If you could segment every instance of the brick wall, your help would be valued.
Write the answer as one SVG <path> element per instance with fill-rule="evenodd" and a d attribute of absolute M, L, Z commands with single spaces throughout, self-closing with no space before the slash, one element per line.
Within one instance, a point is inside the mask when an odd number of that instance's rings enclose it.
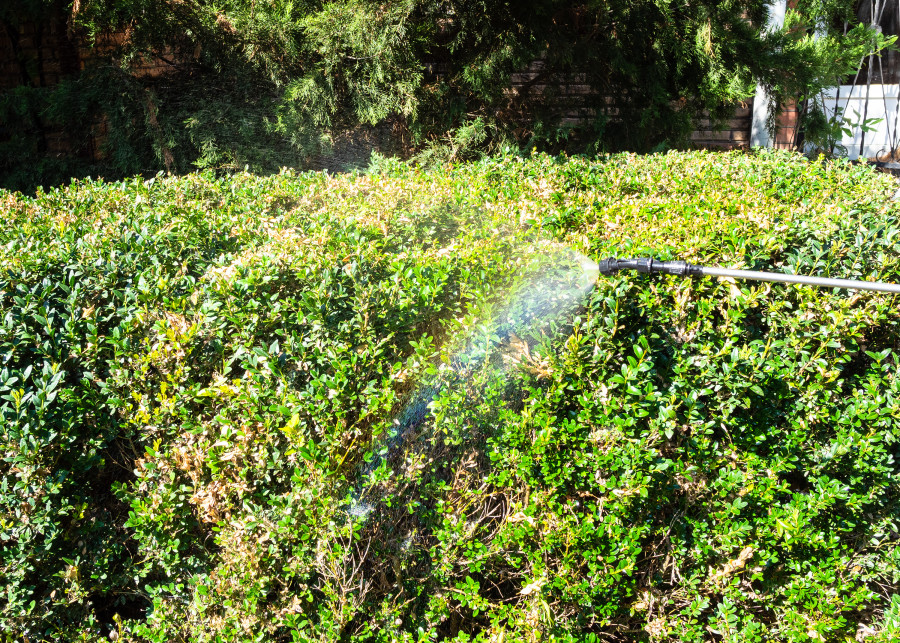
<path fill-rule="evenodd" d="M 0 91 L 21 86 L 51 87 L 68 78 L 75 77 L 103 53 L 124 43 L 127 33 L 118 33 L 103 37 L 93 46 L 89 46 L 68 29 L 68 14 L 59 6 L 46 21 L 28 22 L 16 25 L 0 23 Z M 74 155 L 102 161 L 102 151 L 107 129 L 103 118 L 95 122 L 84 123 L 84 127 L 78 132 L 68 132 L 60 128 L 45 125 L 41 126 L 39 150 L 51 156 Z M 133 73 L 139 76 L 155 76 L 165 72 L 169 66 L 160 59 L 140 59 L 133 66 Z M 0 141 L 10 136 L 0 127 Z"/>
<path fill-rule="evenodd" d="M 691 136 L 691 144 L 699 148 L 706 149 L 735 149 L 749 146 L 751 129 L 753 100 L 736 106 L 733 116 L 725 123 L 723 129 L 716 130 L 712 129 L 712 121 L 707 117 L 701 119 L 698 129 Z"/>
<path fill-rule="evenodd" d="M 598 93 L 587 82 L 585 74 L 575 74 L 561 76 L 548 70 L 542 60 L 536 60 L 525 70 L 511 75 L 511 84 L 508 95 L 512 102 L 537 97 L 541 100 L 552 101 L 547 106 L 560 113 L 562 125 L 579 125 L 593 116 L 592 110 L 586 107 L 588 100 L 596 99 Z"/>
<path fill-rule="evenodd" d="M 46 87 L 55 85 L 63 79 L 77 74 L 83 68 L 82 49 L 77 41 L 73 40 L 68 32 L 66 14 L 60 14 L 43 23 L 27 23 L 18 25 L 0 24 L 0 90 L 23 85 Z"/>
<path fill-rule="evenodd" d="M 775 140 L 772 146 L 777 149 L 784 149 L 789 150 L 797 148 L 801 141 L 798 140 L 797 125 L 799 117 L 799 110 L 797 104 L 792 104 L 787 106 L 779 117 Z"/>
<path fill-rule="evenodd" d="M 593 111 L 586 106 L 587 99 L 597 100 L 597 92 L 587 83 L 584 75 L 574 74 L 562 77 L 548 73 L 542 60 L 537 60 L 525 70 L 512 75 L 510 93 L 511 97 L 540 96 L 546 90 L 550 90 L 552 106 L 561 115 L 561 124 L 575 126 L 585 122 L 593 117 Z M 708 118 L 701 118 L 698 129 L 691 134 L 690 141 L 693 146 L 705 149 L 733 149 L 749 146 L 752 115 L 752 100 L 736 106 L 733 116 L 725 123 L 723 129 L 713 129 L 713 122 Z M 615 116 L 616 112 L 613 96 L 606 100 L 608 105 L 607 114 Z"/>

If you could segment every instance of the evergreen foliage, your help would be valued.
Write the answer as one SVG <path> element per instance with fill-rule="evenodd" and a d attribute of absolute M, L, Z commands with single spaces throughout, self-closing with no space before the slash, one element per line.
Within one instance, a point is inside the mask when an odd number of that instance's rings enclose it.
<path fill-rule="evenodd" d="M 71 162 L 45 159 L 39 132 L 53 126 L 74 134 L 74 148 L 87 123 L 108 120 L 107 157 L 98 171 L 107 175 L 189 171 L 194 167 L 252 168 L 263 172 L 302 164 L 309 155 L 325 149 L 336 134 L 390 120 L 407 131 L 410 144 L 435 159 L 462 158 L 472 151 L 497 149 L 506 144 L 552 149 L 645 150 L 682 145 L 703 109 L 723 118 L 735 102 L 750 97 L 759 81 L 780 101 L 811 95 L 853 69 L 863 54 L 888 42 L 864 26 L 838 38 L 831 28 L 850 16 L 851 1 L 804 1 L 790 15 L 784 30 L 766 30 L 767 2 L 761 0 L 634 2 L 539 0 L 402 0 L 388 3 L 365 0 L 274 2 L 231 0 L 227 2 L 87 0 L 71 3 L 17 0 L 4 4 L 0 20 L 11 30 L 22 20 L 40 20 L 64 10 L 72 37 L 95 44 L 88 70 L 57 87 L 22 87 L 1 95 L 0 112 L 10 135 L 3 145 L 2 182 L 9 187 L 24 187 L 39 179 L 53 183 L 73 170 Z M 562 124 L 561 117 L 572 101 L 556 95 L 568 79 L 590 89 L 579 100 L 592 118 L 576 128 Z M 535 79 L 516 93 L 509 90 L 511 75 L 537 59 L 543 64 Z M 151 76 L 134 73 L 134 63 L 162 60 L 167 73 Z M 125 34 L 124 40 L 109 40 L 112 33 Z"/>

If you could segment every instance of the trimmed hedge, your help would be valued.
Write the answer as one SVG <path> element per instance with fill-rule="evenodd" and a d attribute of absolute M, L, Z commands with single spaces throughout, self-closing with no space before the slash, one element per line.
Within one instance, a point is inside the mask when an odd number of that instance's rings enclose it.
<path fill-rule="evenodd" d="M 109 183 L 87 180 L 31 198 L 0 191 L 5 217 L 0 233 L 0 407 L 3 458 L 0 462 L 0 619 L 5 640 L 437 640 L 753 641 L 894 640 L 900 628 L 898 305 L 891 295 L 626 274 L 585 289 L 581 258 L 647 254 L 713 264 L 865 279 L 900 280 L 900 226 L 892 179 L 863 166 L 770 152 L 714 154 L 700 152 L 599 158 L 503 157 L 431 172 L 381 159 L 368 175 L 193 175 Z"/>

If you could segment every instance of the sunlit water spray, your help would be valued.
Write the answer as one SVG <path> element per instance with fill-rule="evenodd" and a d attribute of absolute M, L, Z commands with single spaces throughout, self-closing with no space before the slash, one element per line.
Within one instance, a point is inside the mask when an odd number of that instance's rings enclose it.
<path fill-rule="evenodd" d="M 522 346 L 527 340 L 520 339 L 539 332 L 553 321 L 572 311 L 584 302 L 596 283 L 599 272 L 596 262 L 574 250 L 551 246 L 535 274 L 516 287 L 501 312 L 477 328 L 450 357 L 443 360 L 433 381 L 421 385 L 411 394 L 362 472 L 363 482 L 352 495 L 348 513 L 352 518 L 364 520 L 374 508 L 377 498 L 370 498 L 370 492 L 376 487 L 375 474 L 411 435 L 420 440 L 419 427 L 430 417 L 430 405 L 441 388 L 462 380 L 493 357 L 504 344 L 508 346 L 517 340 Z M 502 360 L 499 367 L 504 370 L 517 363 L 516 359 Z"/>

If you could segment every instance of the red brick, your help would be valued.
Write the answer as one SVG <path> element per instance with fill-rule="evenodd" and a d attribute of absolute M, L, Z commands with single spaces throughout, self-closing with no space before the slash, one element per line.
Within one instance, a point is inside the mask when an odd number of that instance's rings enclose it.
<path fill-rule="evenodd" d="M 716 141 L 732 141 L 732 133 L 728 131 L 699 131 L 692 133 L 691 138 L 693 140 Z"/>

